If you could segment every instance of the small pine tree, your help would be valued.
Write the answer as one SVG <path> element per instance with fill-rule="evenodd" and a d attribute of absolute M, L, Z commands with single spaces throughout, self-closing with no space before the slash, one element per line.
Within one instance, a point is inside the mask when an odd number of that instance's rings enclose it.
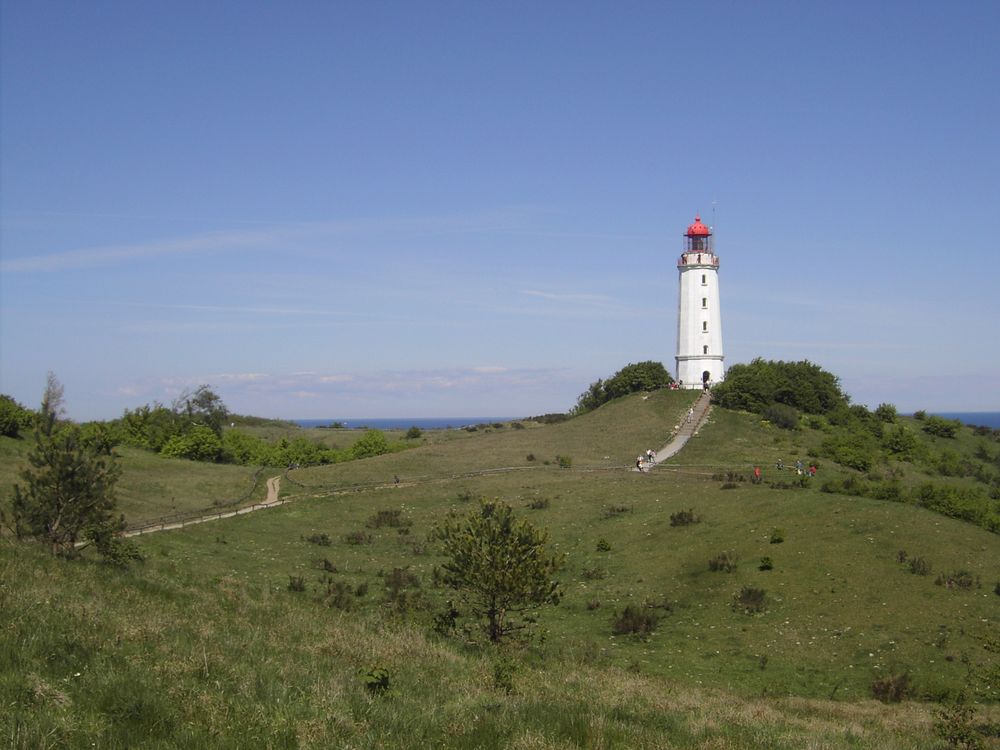
<path fill-rule="evenodd" d="M 523 520 L 516 520 L 512 507 L 502 502 L 483 500 L 477 510 L 462 518 L 451 517 L 435 529 L 434 536 L 440 543 L 447 560 L 441 568 L 443 583 L 455 590 L 470 612 L 481 621 L 482 627 L 491 643 L 499 643 L 512 634 L 528 627 L 533 620 L 529 613 L 547 604 L 557 604 L 561 598 L 559 583 L 553 577 L 562 564 L 562 558 L 546 553 L 548 533 Z"/>
<path fill-rule="evenodd" d="M 47 543 L 54 554 L 71 557 L 88 544 L 94 544 L 105 557 L 118 564 L 138 556 L 134 549 L 117 535 L 125 526 L 124 516 L 115 516 L 114 488 L 121 471 L 113 456 L 103 455 L 83 438 L 80 428 L 75 425 L 60 423 L 57 418 L 61 410 L 62 387 L 51 374 L 34 434 L 35 446 L 27 456 L 28 464 L 19 474 L 24 483 L 14 484 L 14 498 L 11 506 L 14 528 L 18 538 L 33 537 Z"/>

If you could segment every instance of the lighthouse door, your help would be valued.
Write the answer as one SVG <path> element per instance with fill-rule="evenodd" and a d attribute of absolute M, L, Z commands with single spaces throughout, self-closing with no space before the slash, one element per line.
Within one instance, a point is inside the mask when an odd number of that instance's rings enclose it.
<path fill-rule="evenodd" d="M 703 385 L 706 385 L 709 381 L 711 377 L 711 376 L 710 372 L 706 370 L 707 371 L 703 371 L 702 376 L 702 381 Z"/>

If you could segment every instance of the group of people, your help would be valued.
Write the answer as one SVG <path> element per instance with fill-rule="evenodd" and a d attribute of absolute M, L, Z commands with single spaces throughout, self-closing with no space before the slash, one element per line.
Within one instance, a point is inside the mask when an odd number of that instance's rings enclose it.
<path fill-rule="evenodd" d="M 811 462 L 806 468 L 801 459 L 797 459 L 795 465 L 796 474 L 800 476 L 805 475 L 812 477 L 816 475 L 817 470 L 817 466 Z M 761 471 L 759 466 L 755 466 L 753 470 L 754 483 L 761 483 Z M 775 464 L 775 468 L 780 471 L 785 469 L 783 459 L 779 458 Z"/>
<path fill-rule="evenodd" d="M 652 449 L 648 449 L 645 453 L 637 457 L 636 462 L 636 467 L 638 471 L 643 472 L 644 470 L 644 466 L 651 466 L 655 465 L 655 460 L 656 454 Z"/>

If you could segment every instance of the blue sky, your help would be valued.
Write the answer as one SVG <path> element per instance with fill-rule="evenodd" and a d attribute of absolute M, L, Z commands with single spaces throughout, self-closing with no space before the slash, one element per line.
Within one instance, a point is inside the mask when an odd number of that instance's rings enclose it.
<path fill-rule="evenodd" d="M 60 2 L 2 0 L 0 43 L 0 391 L 35 406 L 50 370 L 64 383 L 69 416 L 100 419 L 208 382 L 236 412 L 291 418 L 523 415 L 568 409 L 589 383 L 633 362 L 654 358 L 675 369 L 677 270 L 683 232 L 698 211 L 716 232 L 727 365 L 762 358 L 810 359 L 837 374 L 855 402 L 937 410 L 1000 410 L 1000 86 L 1000 2 L 691 3 L 511 2 Z"/>

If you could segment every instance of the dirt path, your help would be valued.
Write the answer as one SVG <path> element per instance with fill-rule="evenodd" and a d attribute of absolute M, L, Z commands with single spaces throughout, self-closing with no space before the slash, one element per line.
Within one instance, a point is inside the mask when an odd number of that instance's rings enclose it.
<path fill-rule="evenodd" d="M 161 522 L 123 532 L 122 536 L 129 537 L 162 531 L 182 528 L 188 526 L 232 517 L 283 504 L 279 496 L 281 475 L 268 479 L 266 483 L 267 489 L 267 495 L 265 501 L 233 510 L 221 512 L 174 522 Z"/>
<path fill-rule="evenodd" d="M 284 504 L 285 500 L 280 499 L 281 475 L 269 478 L 266 482 L 267 492 L 265 501 L 236 509 L 175 521 L 158 522 L 123 532 L 122 536 L 129 537 L 169 530 L 178 529 L 197 524 L 229 518 Z M 704 392 L 695 403 L 689 415 L 685 415 L 684 421 L 675 435 L 665 446 L 655 453 L 655 462 L 652 466 L 644 463 L 644 470 L 649 471 L 658 464 L 679 452 L 694 434 L 708 412 L 710 407 L 710 396 Z M 358 491 L 376 489 L 393 485 L 378 483 L 374 485 L 338 491 L 324 491 L 322 495 L 346 494 Z M 524 467 L 510 467 L 506 468 L 471 472 L 463 476 L 483 475 L 497 472 L 518 470 Z M 457 477 L 447 477 L 407 483 L 394 486 L 406 486 L 432 481 L 451 481 Z"/>

